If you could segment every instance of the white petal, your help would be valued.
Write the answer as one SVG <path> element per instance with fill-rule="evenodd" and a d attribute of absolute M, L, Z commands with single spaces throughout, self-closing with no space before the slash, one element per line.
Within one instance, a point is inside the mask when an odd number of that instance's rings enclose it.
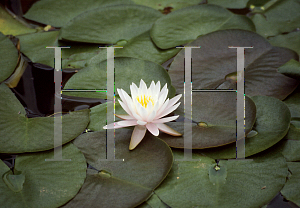
<path fill-rule="evenodd" d="M 125 121 L 121 121 L 117 122 L 119 126 L 124 126 L 122 127 L 131 126 L 137 125 L 137 120 L 123 120 Z"/>
<path fill-rule="evenodd" d="M 104 129 L 116 129 L 126 127 L 126 126 L 119 125 L 119 122 L 114 122 L 116 123 L 112 123 L 107 125 L 102 128 Z M 130 126 L 132 126 L 131 124 Z"/>
<path fill-rule="evenodd" d="M 156 113 L 155 111 L 152 111 L 148 117 L 147 118 L 147 122 L 152 122 L 155 117 Z"/>
<path fill-rule="evenodd" d="M 124 102 L 126 104 L 127 104 L 126 100 L 123 94 L 121 89 L 117 89 L 117 91 L 123 103 Z"/>
<path fill-rule="evenodd" d="M 169 102 L 169 99 L 167 99 L 164 103 L 159 109 L 157 112 L 156 117 L 154 118 L 159 118 L 163 116 L 160 116 L 164 111 L 167 106 Z"/>
<path fill-rule="evenodd" d="M 130 85 L 131 95 L 133 99 L 136 99 L 138 91 L 138 89 L 135 83 L 132 83 L 132 85 Z"/>
<path fill-rule="evenodd" d="M 130 119 L 130 120 L 133 119 L 135 118 L 129 115 L 123 114 L 115 114 L 115 116 L 121 119 L 125 119 L 123 120 Z"/>
<path fill-rule="evenodd" d="M 163 117 L 167 115 L 177 109 L 180 104 L 180 102 L 175 105 L 169 108 L 164 110 L 159 116 L 160 117 L 158 118 Z"/>
<path fill-rule="evenodd" d="M 157 123 L 159 124 L 156 124 L 159 129 L 160 130 L 165 133 L 175 136 L 182 136 L 182 134 L 176 131 L 170 127 L 162 123 Z"/>
<path fill-rule="evenodd" d="M 170 100 L 166 108 L 167 109 L 175 104 L 182 96 L 182 94 L 180 94 L 176 96 L 171 99 Z"/>
<path fill-rule="evenodd" d="M 152 121 L 152 123 L 164 123 L 169 122 L 175 120 L 180 116 L 178 115 L 176 116 L 166 117 L 164 118 Z"/>
<path fill-rule="evenodd" d="M 121 106 L 126 112 L 127 113 L 131 116 L 133 116 L 132 112 L 127 105 L 118 99 L 118 101 Z"/>
<path fill-rule="evenodd" d="M 145 126 L 137 125 L 137 127 L 136 125 L 132 134 L 130 143 L 129 148 L 129 150 L 133 150 L 142 140 L 144 137 L 146 132 L 146 128 Z"/>
<path fill-rule="evenodd" d="M 151 133 L 155 136 L 158 136 L 159 135 L 159 131 L 157 126 L 155 125 L 157 124 L 150 123 L 146 124 L 147 129 L 151 132 L 149 133 Z"/>
<path fill-rule="evenodd" d="M 142 90 L 143 94 L 146 94 L 147 90 L 147 87 L 145 82 L 141 79 L 140 84 L 140 89 Z"/>
<path fill-rule="evenodd" d="M 147 123 L 147 122 L 139 120 L 138 119 L 137 124 L 142 125 L 148 124 Z"/>

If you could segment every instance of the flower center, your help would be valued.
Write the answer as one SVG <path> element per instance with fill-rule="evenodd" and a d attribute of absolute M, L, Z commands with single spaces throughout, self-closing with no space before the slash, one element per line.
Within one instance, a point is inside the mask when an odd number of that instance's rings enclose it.
<path fill-rule="evenodd" d="M 154 100 L 150 97 L 152 96 L 140 95 L 142 96 L 137 96 L 136 98 L 139 103 L 145 108 L 146 108 L 148 103 L 151 101 L 152 105 L 154 105 Z"/>

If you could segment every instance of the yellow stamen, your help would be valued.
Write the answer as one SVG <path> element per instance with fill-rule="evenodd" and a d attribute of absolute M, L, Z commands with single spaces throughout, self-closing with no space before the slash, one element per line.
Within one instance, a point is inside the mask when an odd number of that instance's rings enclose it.
<path fill-rule="evenodd" d="M 145 108 L 146 108 L 148 103 L 151 101 L 152 105 L 154 105 L 154 101 L 151 97 L 151 96 L 142 95 L 139 97 L 138 95 L 136 98 L 139 103 Z"/>

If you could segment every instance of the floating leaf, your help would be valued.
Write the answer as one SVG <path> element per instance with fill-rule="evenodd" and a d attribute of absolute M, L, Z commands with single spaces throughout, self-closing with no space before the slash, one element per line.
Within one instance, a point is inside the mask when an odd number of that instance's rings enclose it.
<path fill-rule="evenodd" d="M 132 130 L 124 129 L 117 129 L 115 132 L 115 159 L 124 159 L 124 161 L 103 161 L 106 157 L 106 131 L 102 131 L 82 134 L 73 142 L 84 154 L 88 163 L 98 170 L 88 170 L 88 176 L 82 188 L 72 201 L 71 201 L 63 207 L 120 207 L 124 208 L 137 206 L 147 199 L 151 194 L 154 188 L 156 188 L 167 175 L 172 165 L 173 159 L 172 153 L 170 149 L 164 142 L 150 134 L 146 134 L 146 136 L 135 150 L 131 151 L 128 150 Z"/>
<path fill-rule="evenodd" d="M 278 68 L 278 72 L 282 73 L 283 74 L 292 78 L 300 80 L 300 63 L 297 61 L 293 59 L 292 59 L 280 67 Z"/>
<path fill-rule="evenodd" d="M 1 142 L 0 151 L 2 153 L 15 153 L 32 152 L 46 150 L 54 148 L 54 117 L 43 117 L 27 118 L 24 108 L 8 87 L 4 84 L 0 84 L 0 116 L 1 114 L 0 125 Z M 89 109 L 71 112 L 69 114 L 62 117 L 62 144 L 68 142 L 76 137 L 84 131 L 89 121 Z"/>
<path fill-rule="evenodd" d="M 293 92 L 293 93 L 288 96 L 284 101 L 284 102 L 288 107 L 291 113 L 292 119 L 295 118 L 300 118 L 300 85 L 298 85 L 298 86 Z"/>
<path fill-rule="evenodd" d="M 194 92 L 192 98 L 193 102 L 192 107 L 192 117 L 193 119 L 191 136 L 193 141 L 192 145 L 193 149 L 201 149 L 225 145 L 236 141 L 236 92 Z M 159 138 L 163 139 L 169 146 L 179 148 L 184 148 L 184 127 L 184 122 L 170 122 L 170 127 L 183 134 L 181 137 L 175 137 L 164 134 L 159 135 Z M 250 131 L 255 121 L 256 109 L 254 102 L 248 97 L 245 98 L 246 114 L 245 132 L 247 135 Z M 179 109 L 174 113 L 184 116 L 184 105 L 180 105 Z"/>
<path fill-rule="evenodd" d="M 288 173 L 286 163 L 284 157 L 279 154 L 276 155 L 268 153 L 258 155 L 253 157 L 253 161 L 241 160 L 220 160 L 218 164 L 212 159 L 193 152 L 193 159 L 196 161 L 180 161 L 183 155 L 183 151 L 173 150 L 175 161 L 171 170 L 167 177 L 159 187 L 155 191 L 159 198 L 168 205 L 173 208 L 190 207 L 230 207 L 234 208 L 247 207 L 260 207 L 266 204 L 281 190 L 285 183 L 286 177 Z"/>
<path fill-rule="evenodd" d="M 265 37 L 274 36 L 283 33 L 292 31 L 299 27 L 300 15 L 299 11 L 300 9 L 300 2 L 297 0 L 280 0 L 275 3 L 270 7 L 263 11 L 254 15 L 252 18 L 252 20 L 255 25 L 257 33 Z"/>
<path fill-rule="evenodd" d="M 34 153 L 18 155 L 15 161 L 15 166 L 13 171 L 11 170 L 0 160 L 0 176 L 1 174 L 0 185 L 1 194 L 0 197 L 0 203 L 2 207 L 8 207 L 12 208 L 23 207 L 37 207 L 52 208 L 61 206 L 75 196 L 84 182 L 86 175 L 86 162 L 84 157 L 80 151 L 72 144 L 67 144 L 62 149 L 63 159 L 71 159 L 71 161 L 46 161 L 44 160 L 53 158 L 53 151 L 49 151 L 40 153 Z"/>
<path fill-rule="evenodd" d="M 276 70 L 291 59 L 300 59 L 296 53 L 288 49 L 276 47 L 272 47 L 264 38 L 257 34 L 249 31 L 239 30 L 224 30 L 208 34 L 200 37 L 187 46 L 200 46 L 202 48 L 192 49 L 192 75 L 193 89 L 236 89 L 237 53 L 237 49 L 233 48 L 228 48 L 229 46 L 254 47 L 249 49 L 245 49 L 245 71 L 244 75 L 245 85 L 245 94 L 250 96 L 261 95 L 265 95 L 275 97 L 282 100 L 286 97 L 296 88 L 300 81 L 284 76 Z M 185 53 L 183 49 L 175 58 L 169 70 L 169 74 L 172 80 L 172 82 L 178 93 L 182 93 L 184 85 L 184 61 Z M 233 78 L 230 79 L 230 74 Z"/>
<path fill-rule="evenodd" d="M 281 101 L 275 98 L 264 96 L 254 96 L 252 98 L 255 103 L 256 107 L 256 121 L 252 129 L 258 133 L 250 138 L 246 138 L 245 143 L 245 156 L 247 157 L 253 155 L 262 151 L 272 146 L 281 140 L 287 133 L 289 128 L 291 116 L 288 107 Z M 221 159 L 236 158 L 236 143 L 232 143 L 221 147 L 212 148 L 198 151 L 212 158 L 217 159 Z"/>
<path fill-rule="evenodd" d="M 156 19 L 162 16 L 161 13 L 151 8 L 137 5 L 118 5 L 114 6 L 104 7 L 88 11 L 79 15 L 67 23 L 61 30 L 60 39 L 62 39 L 79 42 L 96 43 L 103 43 L 114 44 L 119 41 L 123 40 L 127 41 L 142 34 L 151 29 L 152 26 Z"/>
<path fill-rule="evenodd" d="M 0 79 L 0 83 L 7 79 L 14 71 L 18 63 L 18 51 L 14 45 L 10 40 L 9 38 L 8 38 L 0 32 L 0 58 L 1 56 L 0 63 L 1 68 Z"/>
<path fill-rule="evenodd" d="M 11 16 L 6 10 L 2 8 L 2 4 L 0 7 L 0 20 L 1 18 L 0 25 L 0 32 L 4 34 L 5 35 L 14 35 L 14 36 L 22 34 L 31 33 L 36 32 L 36 29 L 33 29 L 26 26 L 22 23 L 18 21 L 16 16 Z"/>
<path fill-rule="evenodd" d="M 165 49 L 170 48 L 194 41 L 198 36 L 206 34 L 214 31 L 228 29 L 241 29 L 255 31 L 255 28 L 253 24 L 250 19 L 245 16 L 237 15 L 234 14 L 222 7 L 215 5 L 198 5 L 181 9 L 171 13 L 158 19 L 153 26 L 151 30 L 151 36 L 155 44 L 160 48 Z"/>
<path fill-rule="evenodd" d="M 289 179 L 282 190 L 281 191 L 282 195 L 288 200 L 293 202 L 299 206 L 300 206 L 300 191 L 299 193 L 300 188 L 299 183 L 300 185 L 300 163 L 298 162 L 288 162 L 288 167 L 291 173 L 291 175 Z"/>
<path fill-rule="evenodd" d="M 300 31 L 294 31 L 296 32 L 291 32 L 287 34 L 282 35 L 278 35 L 274 37 L 270 37 L 269 40 L 270 43 L 274 46 L 285 47 L 295 51 L 299 54 L 300 54 L 300 47 L 299 43 Z"/>
<path fill-rule="evenodd" d="M 69 21 L 78 15 L 84 12 L 100 7 L 115 5 L 120 4 L 132 4 L 131 0 L 96 0 L 98 1 L 92 0 L 66 0 L 62 1 L 58 0 L 44 0 L 34 3 L 33 5 L 27 12 L 24 16 L 28 19 L 45 24 L 51 25 L 55 27 L 61 27 L 65 25 Z"/>
<path fill-rule="evenodd" d="M 202 0 L 191 0 L 187 1 L 181 0 L 154 0 L 150 1 L 138 0 L 132 0 L 137 4 L 138 4 L 146 6 L 151 7 L 157 10 L 164 11 L 165 8 L 169 8 L 172 10 L 170 11 L 175 11 L 175 10 L 190 6 L 195 5 L 202 3 Z"/>
<path fill-rule="evenodd" d="M 212 4 L 218 5 L 223 7 L 228 8 L 237 9 L 246 8 L 247 4 L 249 0 L 225 0 L 227 1 L 221 0 L 208 0 L 207 3 Z"/>
<path fill-rule="evenodd" d="M 120 57 L 114 59 L 115 75 L 115 88 L 121 88 L 130 94 L 130 86 L 132 82 L 138 84 L 142 78 L 149 88 L 152 79 L 155 83 L 160 80 L 162 86 L 167 83 L 169 91 L 168 97 L 173 97 L 174 95 L 173 87 L 171 83 L 169 75 L 163 67 L 155 63 L 138 59 L 132 58 L 124 58 Z M 81 70 L 77 73 L 72 76 L 65 85 L 64 89 L 80 89 L 89 90 L 93 89 L 104 90 L 101 92 L 92 92 L 88 93 L 86 92 L 64 92 L 63 94 L 82 97 L 106 98 L 107 70 L 107 60 L 100 62 L 102 57 L 98 58 L 98 55 L 91 59 L 89 65 Z M 121 49 L 115 49 L 118 50 L 123 50 Z"/>

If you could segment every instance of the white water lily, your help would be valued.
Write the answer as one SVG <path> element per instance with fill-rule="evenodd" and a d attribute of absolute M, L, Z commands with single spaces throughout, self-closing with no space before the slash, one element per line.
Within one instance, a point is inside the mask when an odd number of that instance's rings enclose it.
<path fill-rule="evenodd" d="M 130 86 L 131 93 L 131 97 L 122 89 L 117 89 L 119 95 L 122 101 L 118 100 L 123 109 L 129 114 L 127 115 L 115 115 L 118 117 L 125 120 L 106 125 L 102 129 L 114 129 L 121 128 L 129 126 L 135 126 L 134 130 L 132 134 L 130 143 L 129 150 L 133 150 L 141 141 L 144 137 L 147 129 L 155 136 L 159 136 L 159 130 L 165 133 L 175 136 L 181 136 L 181 134 L 163 123 L 175 120 L 180 116 L 163 117 L 176 110 L 180 103 L 174 104 L 180 99 L 182 95 L 178 95 L 171 99 L 167 98 L 168 93 L 167 84 L 160 90 L 160 81 L 158 81 L 156 85 L 153 80 L 149 88 L 148 88 L 143 80 L 141 79 L 139 89 L 133 82 Z"/>

